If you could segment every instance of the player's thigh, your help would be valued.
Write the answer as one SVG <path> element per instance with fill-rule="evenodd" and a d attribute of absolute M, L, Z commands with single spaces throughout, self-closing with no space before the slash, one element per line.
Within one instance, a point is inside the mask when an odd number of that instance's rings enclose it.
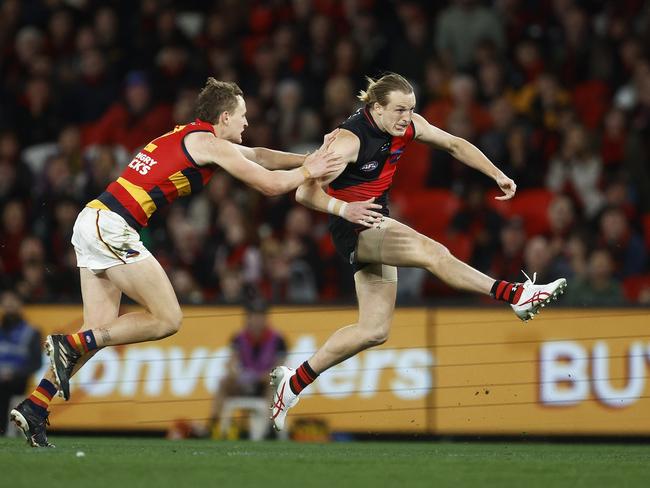
<path fill-rule="evenodd" d="M 81 329 L 86 329 L 90 327 L 98 327 L 108 323 L 114 320 L 118 317 L 121 298 L 121 292 L 117 286 L 109 280 L 105 273 L 96 274 L 87 268 L 79 268 L 82 298 L 83 304 L 83 314 L 84 324 Z"/>
<path fill-rule="evenodd" d="M 355 273 L 355 285 L 359 308 L 358 326 L 362 328 L 368 328 L 386 336 L 391 326 L 395 305 L 397 286 L 397 280 L 396 269 L 382 264 L 370 264 Z"/>
<path fill-rule="evenodd" d="M 393 219 L 386 218 L 379 228 L 370 229 L 361 233 L 357 250 L 357 255 L 360 262 L 379 262 L 393 266 L 420 267 L 426 266 L 433 260 L 441 258 L 448 253 L 446 247 L 432 239 L 418 232 L 406 225 Z"/>
<path fill-rule="evenodd" d="M 172 286 L 163 268 L 152 255 L 140 261 L 112 267 L 106 270 L 107 277 L 125 294 L 144 307 L 154 315 L 163 318 L 170 318 L 180 314 L 180 307 Z"/>

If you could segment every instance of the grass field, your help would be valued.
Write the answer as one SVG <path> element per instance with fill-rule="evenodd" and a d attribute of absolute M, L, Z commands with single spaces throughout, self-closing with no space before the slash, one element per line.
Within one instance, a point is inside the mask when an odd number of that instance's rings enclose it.
<path fill-rule="evenodd" d="M 457 442 L 358 442 L 319 444 L 264 442 L 167 441 L 163 439 L 70 437 L 53 437 L 56 449 L 31 449 L 21 439 L 0 439 L 0 487 L 27 487 L 25 486 L 114 488 L 203 486 L 264 487 L 360 487 L 397 486 L 401 488 L 422 487 L 545 487 L 615 487 L 650 486 L 650 445 L 620 444 L 576 444 Z"/>

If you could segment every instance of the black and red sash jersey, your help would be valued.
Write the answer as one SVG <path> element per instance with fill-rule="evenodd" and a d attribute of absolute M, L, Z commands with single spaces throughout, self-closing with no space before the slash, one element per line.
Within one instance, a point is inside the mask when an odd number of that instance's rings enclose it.
<path fill-rule="evenodd" d="M 415 129 L 412 121 L 403 136 L 393 136 L 379 129 L 373 119 L 367 107 L 360 109 L 339 126 L 355 134 L 360 139 L 360 146 L 356 162 L 348 164 L 344 170 L 328 187 L 328 195 L 347 202 L 366 200 L 376 196 L 375 202 L 382 205 L 381 213 L 388 214 L 387 203 L 387 197 L 398 162 L 407 144 L 415 138 Z"/>
<path fill-rule="evenodd" d="M 171 131 L 151 141 L 136 155 L 116 181 L 111 183 L 98 198 L 88 203 L 87 207 L 110 210 L 120 215 L 136 230 L 146 226 L 150 217 L 156 210 L 180 197 L 200 191 L 210 179 L 216 169 L 216 165 L 198 166 L 194 161 L 185 147 L 184 137 L 193 132 L 209 132 L 214 134 L 214 129 L 211 124 L 197 119 L 190 124 L 177 126 Z"/>

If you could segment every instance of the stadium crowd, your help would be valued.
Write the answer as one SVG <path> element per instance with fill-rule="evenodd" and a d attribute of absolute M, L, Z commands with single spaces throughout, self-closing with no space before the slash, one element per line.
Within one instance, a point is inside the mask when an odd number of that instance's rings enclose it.
<path fill-rule="evenodd" d="M 418 111 L 436 126 L 473 142 L 518 184 L 518 194 L 511 202 L 497 202 L 493 182 L 442 153 L 415 144 L 402 156 L 392 192 L 391 214 L 444 243 L 462 259 L 502 280 L 521 280 L 520 269 L 537 272 L 540 283 L 565 275 L 570 282 L 564 304 L 577 306 L 650 302 L 650 8 L 644 0 L 581 2 L 577 0 L 412 1 L 370 0 L 178 1 L 4 0 L 0 5 L 0 285 L 17 290 L 27 302 L 78 301 L 80 297 L 75 257 L 69 242 L 77 212 L 106 188 L 142 145 L 177 125 L 192 121 L 193 102 L 207 76 L 239 83 L 246 97 L 249 124 L 243 143 L 303 153 L 318 146 L 323 136 L 357 108 L 356 95 L 368 76 L 391 70 L 406 76 L 417 88 Z M 182 303 L 236 303 L 251 285 L 273 302 L 306 303 L 344 301 L 352 298 L 352 270 L 335 252 L 327 232 L 327 219 L 296 204 L 293 195 L 267 199 L 219 171 L 203 193 L 162 210 L 142 232 L 143 241 L 167 271 Z M 401 302 L 464 299 L 420 270 L 402 269 L 398 296 Z"/>

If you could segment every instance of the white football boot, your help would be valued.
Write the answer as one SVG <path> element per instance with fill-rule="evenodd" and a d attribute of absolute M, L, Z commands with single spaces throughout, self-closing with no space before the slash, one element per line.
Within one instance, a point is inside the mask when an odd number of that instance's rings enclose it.
<path fill-rule="evenodd" d="M 273 403 L 271 406 L 271 419 L 275 430 L 280 432 L 284 428 L 287 411 L 298 403 L 299 399 L 298 395 L 294 394 L 289 385 L 290 379 L 295 372 L 293 369 L 285 366 L 277 366 L 270 374 L 270 385 L 275 388 L 273 399 Z"/>
<path fill-rule="evenodd" d="M 567 285 L 566 279 L 562 278 L 556 280 L 549 284 L 539 285 L 535 285 L 536 275 L 534 272 L 532 281 L 526 273 L 522 271 L 527 279 L 524 283 L 519 285 L 523 287 L 523 291 L 517 304 L 510 304 L 514 312 L 522 321 L 526 322 L 531 319 L 544 307 L 553 300 L 563 293 Z"/>

